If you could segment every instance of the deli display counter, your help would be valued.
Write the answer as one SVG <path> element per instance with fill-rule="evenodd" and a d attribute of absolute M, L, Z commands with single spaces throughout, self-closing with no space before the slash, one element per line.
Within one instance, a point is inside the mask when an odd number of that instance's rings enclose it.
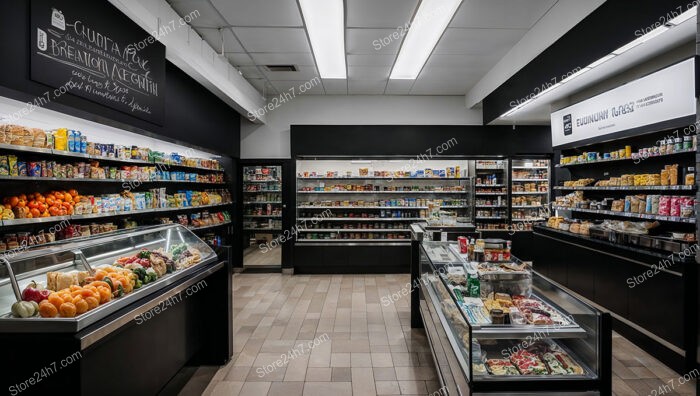
<path fill-rule="evenodd" d="M 591 394 L 610 395 L 612 384 L 611 316 L 588 305 L 533 270 L 530 264 L 509 256 L 505 249 L 496 256 L 488 252 L 477 261 L 470 261 L 455 242 L 422 241 L 414 265 L 418 267 L 418 306 L 412 305 L 412 309 L 418 309 L 430 343 L 441 383 L 449 395 L 494 394 Z M 486 244 L 503 242 L 499 240 L 485 240 Z"/>
<path fill-rule="evenodd" d="M 149 227 L 102 236 L 79 239 L 34 250 L 18 251 L 0 258 L 0 340 L 12 362 L 7 365 L 2 384 L 18 393 L 33 394 L 48 390 L 78 394 L 157 394 L 183 366 L 190 364 L 223 365 L 231 356 L 232 309 L 230 263 L 220 260 L 212 248 L 181 224 Z"/>

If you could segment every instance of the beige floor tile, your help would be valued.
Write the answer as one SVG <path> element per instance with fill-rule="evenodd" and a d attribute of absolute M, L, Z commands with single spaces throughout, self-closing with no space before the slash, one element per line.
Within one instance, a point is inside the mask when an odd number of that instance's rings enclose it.
<path fill-rule="evenodd" d="M 397 377 L 396 378 L 396 373 L 394 368 L 386 368 L 374 367 L 373 370 L 374 377 L 376 381 L 396 381 Z"/>
<path fill-rule="evenodd" d="M 273 382 L 271 385 L 267 396 L 302 396 L 304 386 L 304 382 Z"/>
<path fill-rule="evenodd" d="M 371 353 L 356 353 L 352 352 L 351 355 L 351 367 L 364 368 L 372 367 Z"/>
<path fill-rule="evenodd" d="M 435 370 L 433 367 L 396 367 L 395 369 L 398 381 L 421 381 L 436 380 L 437 378 Z"/>
<path fill-rule="evenodd" d="M 377 395 L 397 395 L 401 394 L 399 385 L 397 381 L 376 381 L 375 383 Z"/>
<path fill-rule="evenodd" d="M 212 391 L 212 396 L 238 396 L 245 382 L 219 381 L 216 385 Z"/>
<path fill-rule="evenodd" d="M 327 382 L 331 381 L 332 368 L 318 368 L 308 367 L 306 374 L 305 381 L 310 382 Z"/>
<path fill-rule="evenodd" d="M 351 382 L 306 382 L 304 387 L 303 396 L 352 396 L 352 387 Z"/>
<path fill-rule="evenodd" d="M 352 367 L 352 382 L 353 396 L 376 396 L 375 379 L 374 381 L 372 368 L 360 368 Z"/>
<path fill-rule="evenodd" d="M 351 368 L 347 367 L 341 367 L 337 368 L 332 368 L 331 382 L 347 382 L 352 381 L 352 373 Z"/>
<path fill-rule="evenodd" d="M 266 395 L 271 385 L 271 382 L 245 382 L 243 386 L 238 395 L 241 396 L 257 396 Z"/>
<path fill-rule="evenodd" d="M 427 389 L 424 381 L 398 381 L 401 392 L 401 394 L 416 395 L 423 395 L 427 394 Z"/>
<path fill-rule="evenodd" d="M 250 371 L 252 367 L 237 366 L 233 366 L 226 375 L 224 379 L 226 381 L 237 381 L 244 382 Z"/>
<path fill-rule="evenodd" d="M 391 354 L 393 362 L 395 367 L 410 367 L 419 366 L 420 362 L 417 353 L 397 352 L 392 352 Z"/>
<path fill-rule="evenodd" d="M 330 366 L 333 367 L 351 367 L 351 353 L 331 353 L 331 361 Z"/>
<path fill-rule="evenodd" d="M 288 365 L 285 373 L 284 380 L 286 382 L 305 381 L 306 373 L 308 365 L 309 357 L 310 356 L 306 355 L 292 360 Z"/>

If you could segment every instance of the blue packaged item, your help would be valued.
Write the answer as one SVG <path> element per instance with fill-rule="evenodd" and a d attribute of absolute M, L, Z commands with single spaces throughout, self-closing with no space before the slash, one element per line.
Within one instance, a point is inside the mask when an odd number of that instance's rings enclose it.
<path fill-rule="evenodd" d="M 87 137 L 85 136 L 81 136 L 81 143 L 80 152 L 84 154 L 88 153 L 87 152 Z"/>
<path fill-rule="evenodd" d="M 74 130 L 70 130 L 68 136 L 68 151 L 71 152 L 75 152 L 75 132 Z"/>
<path fill-rule="evenodd" d="M 440 169 L 438 172 L 438 177 L 443 178 L 447 177 L 446 176 L 446 172 L 445 169 Z"/>

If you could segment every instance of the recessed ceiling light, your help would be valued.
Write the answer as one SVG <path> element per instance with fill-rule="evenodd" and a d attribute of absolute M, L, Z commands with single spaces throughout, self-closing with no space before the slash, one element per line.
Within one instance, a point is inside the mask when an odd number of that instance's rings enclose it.
<path fill-rule="evenodd" d="M 416 79 L 433 50 L 462 2 L 462 0 L 422 0 L 409 29 L 391 73 L 390 79 Z"/>
<path fill-rule="evenodd" d="M 343 0 L 298 0 L 316 61 L 319 73 L 323 79 L 347 79 L 345 53 L 344 6 Z"/>

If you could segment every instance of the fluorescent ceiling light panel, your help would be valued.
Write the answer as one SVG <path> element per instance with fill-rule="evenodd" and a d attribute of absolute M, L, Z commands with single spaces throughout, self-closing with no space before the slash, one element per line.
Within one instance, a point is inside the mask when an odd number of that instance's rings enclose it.
<path fill-rule="evenodd" d="M 463 0 L 422 0 L 405 38 L 391 74 L 390 79 L 416 79 Z"/>
<path fill-rule="evenodd" d="M 693 17 L 697 16 L 697 6 L 696 6 L 694 7 L 693 7 L 689 10 L 683 13 L 679 16 L 669 21 L 669 24 L 676 26 L 677 26 L 690 19 Z"/>
<path fill-rule="evenodd" d="M 347 79 L 345 52 L 344 7 L 343 0 L 299 0 L 299 3 L 321 78 L 328 79 Z"/>

